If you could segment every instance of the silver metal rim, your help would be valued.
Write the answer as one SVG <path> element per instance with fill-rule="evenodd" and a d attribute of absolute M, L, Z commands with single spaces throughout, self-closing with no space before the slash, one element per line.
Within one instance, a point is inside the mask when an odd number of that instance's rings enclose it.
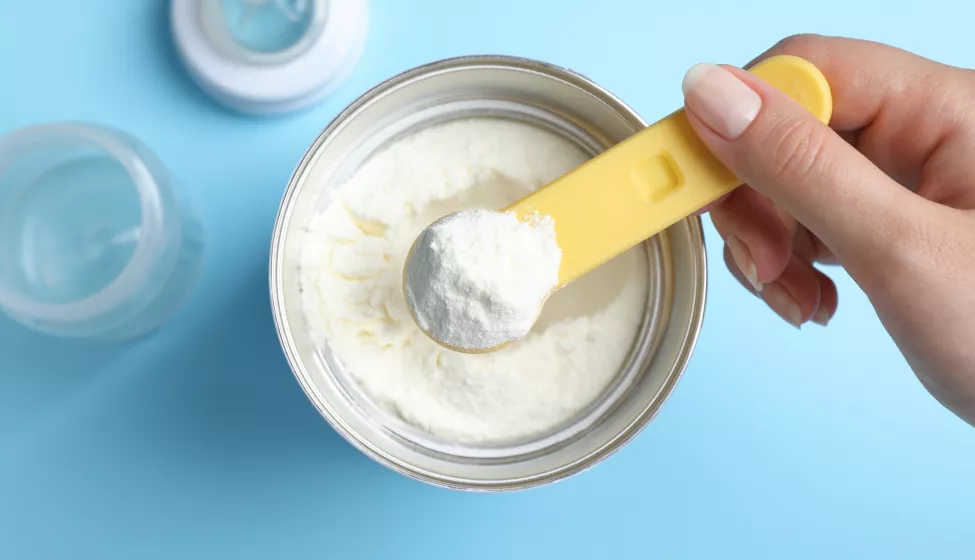
<path fill-rule="evenodd" d="M 492 481 L 488 483 L 434 473 L 410 464 L 384 452 L 356 434 L 330 407 L 311 381 L 303 366 L 288 329 L 288 321 L 283 299 L 283 237 L 301 181 L 316 156 L 342 126 L 364 107 L 387 92 L 428 74 L 444 70 L 483 67 L 498 67 L 542 73 L 591 93 L 625 117 L 642 127 L 648 125 L 636 112 L 611 93 L 582 75 L 556 65 L 525 58 L 500 55 L 477 55 L 444 59 L 405 71 L 370 89 L 337 115 L 314 141 L 292 174 L 278 211 L 272 238 L 269 275 L 272 308 L 279 339 L 293 373 L 311 403 L 338 433 L 354 447 L 372 459 L 394 471 L 419 481 L 440 487 L 469 491 L 516 491 L 553 483 L 588 469 L 612 455 L 639 434 L 653 419 L 681 379 L 698 340 L 706 307 L 707 275 L 705 238 L 699 217 L 688 218 L 694 248 L 693 265 L 697 280 L 693 295 L 691 318 L 683 334 L 684 343 L 671 374 L 657 393 L 664 398 L 654 398 L 641 414 L 616 435 L 594 450 L 556 469 L 516 479 Z"/>

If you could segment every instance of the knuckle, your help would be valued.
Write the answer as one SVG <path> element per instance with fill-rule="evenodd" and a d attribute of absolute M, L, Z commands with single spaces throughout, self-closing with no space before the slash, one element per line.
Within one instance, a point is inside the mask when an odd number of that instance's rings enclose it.
<path fill-rule="evenodd" d="M 916 79 L 917 83 L 913 85 L 914 89 L 931 109 L 927 114 L 932 115 L 935 122 L 945 123 L 956 125 L 964 123 L 969 117 L 975 97 L 975 84 L 966 69 L 961 71 L 947 71 L 931 72 Z"/>
<path fill-rule="evenodd" d="M 796 56 L 803 56 L 815 51 L 821 44 L 824 38 L 820 35 L 807 33 L 789 35 L 777 42 L 772 51 L 779 54 L 788 54 Z"/>
<path fill-rule="evenodd" d="M 975 93 L 975 70 L 965 69 L 961 69 L 960 82 L 957 88 L 958 94 L 956 105 L 960 123 L 970 127 L 975 125 Z"/>
<path fill-rule="evenodd" d="M 935 221 L 918 221 L 909 228 L 909 233 L 912 237 L 911 250 L 914 260 L 923 262 L 922 270 L 935 271 L 947 283 L 957 285 L 971 285 L 973 269 L 972 255 L 975 255 L 975 239 L 971 236 L 957 233 L 964 231 L 971 231 L 972 221 L 968 215 L 957 217 L 954 210 L 946 210 L 950 215 L 943 216 Z M 952 228 L 956 217 L 963 222 Z"/>
<path fill-rule="evenodd" d="M 822 127 L 813 126 L 805 120 L 783 119 L 771 126 L 767 135 L 766 144 L 776 147 L 771 152 L 771 158 L 767 166 L 767 172 L 770 179 L 780 181 L 800 182 L 822 168 L 825 164 L 824 154 L 827 143 L 827 131 Z"/>
<path fill-rule="evenodd" d="M 939 284 L 958 286 L 969 286 L 975 281 L 975 236 L 958 234 L 975 228 L 975 221 L 972 217 L 952 209 L 940 208 L 931 213 L 926 212 L 895 215 L 882 226 L 882 238 L 891 240 L 887 246 L 862 259 L 872 263 L 869 277 L 865 286 L 881 293 L 903 297 L 917 297 L 918 285 L 934 289 Z"/>

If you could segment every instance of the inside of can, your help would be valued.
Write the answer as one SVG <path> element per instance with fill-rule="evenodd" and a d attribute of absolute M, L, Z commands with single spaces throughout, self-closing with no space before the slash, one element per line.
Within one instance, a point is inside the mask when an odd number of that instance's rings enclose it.
<path fill-rule="evenodd" d="M 699 321 L 694 298 L 704 293 L 698 281 L 703 273 L 703 241 L 698 220 L 680 224 L 647 242 L 650 284 L 643 323 L 636 343 L 616 380 L 591 407 L 558 429 L 530 440 L 491 445 L 461 445 L 439 439 L 411 426 L 370 401 L 323 342 L 308 340 L 297 295 L 293 284 L 283 276 L 296 276 L 294 251 L 301 245 L 301 231 L 313 213 L 329 203 L 329 190 L 340 187 L 365 159 L 387 144 L 421 128 L 452 119 L 482 116 L 517 119 L 556 132 L 594 154 L 638 131 L 643 122 L 614 113 L 590 93 L 569 88 L 538 73 L 508 68 L 486 67 L 459 78 L 447 72 L 427 76 L 381 92 L 346 111 L 357 118 L 344 120 L 341 116 L 323 136 L 328 145 L 315 145 L 306 160 L 313 163 L 295 175 L 300 184 L 326 185 L 324 194 L 298 191 L 291 205 L 281 258 L 283 308 L 300 381 L 327 418 L 354 444 L 403 473 L 440 484 L 465 488 L 510 487 L 584 468 L 586 460 L 615 448 L 645 425 L 682 371 L 688 340 L 695 340 Z M 600 108 L 606 116 L 598 124 L 572 115 L 590 114 L 593 107 Z M 590 111 L 557 105 L 571 101 L 573 92 Z M 675 312 L 674 297 L 689 300 L 693 303 Z M 510 89 L 525 89 L 514 99 Z"/>

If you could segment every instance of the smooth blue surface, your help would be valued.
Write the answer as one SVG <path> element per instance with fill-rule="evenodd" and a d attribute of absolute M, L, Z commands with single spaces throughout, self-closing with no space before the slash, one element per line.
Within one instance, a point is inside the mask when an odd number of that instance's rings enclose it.
<path fill-rule="evenodd" d="M 210 253 L 201 287 L 180 315 L 154 338 L 120 348 L 97 349 L 38 337 L 0 318 L 0 559 L 387 558 L 971 558 L 975 550 L 975 432 L 931 400 L 907 368 L 861 293 L 847 278 L 840 278 L 841 309 L 829 329 L 791 330 L 736 285 L 724 269 L 710 228 L 712 273 L 705 329 L 690 368 L 658 418 L 637 440 L 598 467 L 559 484 L 517 494 L 473 495 L 437 489 L 401 477 L 369 461 L 336 436 L 305 400 L 279 351 L 267 299 L 266 264 L 273 219 L 290 172 L 314 137 L 341 108 L 370 86 L 411 66 L 452 55 L 495 52 L 545 59 L 584 72 L 654 120 L 679 106 L 681 74 L 696 61 L 744 63 L 786 34 L 807 31 L 863 37 L 891 43 L 949 63 L 975 66 L 971 29 L 975 8 L 960 2 L 822 1 L 812 14 L 801 3 L 518 0 L 375 0 L 367 50 L 352 78 L 325 103 L 310 111 L 281 119 L 248 119 L 218 108 L 188 81 L 169 43 L 165 0 L 3 0 L 0 10 L 0 133 L 43 120 L 87 120 L 118 126 L 143 139 L 196 194 L 207 223 Z"/>

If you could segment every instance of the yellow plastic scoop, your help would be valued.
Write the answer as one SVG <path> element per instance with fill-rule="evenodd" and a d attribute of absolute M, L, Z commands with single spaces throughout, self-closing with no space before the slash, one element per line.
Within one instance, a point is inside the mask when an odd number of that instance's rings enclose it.
<path fill-rule="evenodd" d="M 562 253 L 556 290 L 688 216 L 741 185 L 741 181 L 717 160 L 694 133 L 683 110 L 679 110 L 615 146 L 532 194 L 502 210 L 525 222 L 550 217 L 554 222 L 556 242 Z M 819 70 L 809 62 L 793 56 L 776 56 L 763 61 L 752 68 L 752 72 L 802 105 L 825 124 L 832 113 L 832 99 L 828 83 Z M 424 331 L 437 342 L 452 349 L 473 354 L 500 348 L 504 343 L 482 348 L 465 348 L 441 339 L 418 321 Z M 415 319 L 417 315 L 408 292 L 408 303 Z M 464 325 L 455 323 L 451 328 L 457 333 Z M 407 261 L 407 273 L 409 269 L 413 251 Z"/>
<path fill-rule="evenodd" d="M 741 185 L 740 181 L 709 152 L 691 128 L 684 110 L 680 110 L 620 143 L 562 177 L 505 209 L 525 219 L 536 212 L 554 218 L 558 245 L 563 253 L 559 277 L 561 287 L 690 215 Z M 801 104 L 823 122 L 828 123 L 832 110 L 832 98 L 827 80 L 816 67 L 804 59 L 783 55 L 766 59 L 750 69 L 753 73 Z"/>

